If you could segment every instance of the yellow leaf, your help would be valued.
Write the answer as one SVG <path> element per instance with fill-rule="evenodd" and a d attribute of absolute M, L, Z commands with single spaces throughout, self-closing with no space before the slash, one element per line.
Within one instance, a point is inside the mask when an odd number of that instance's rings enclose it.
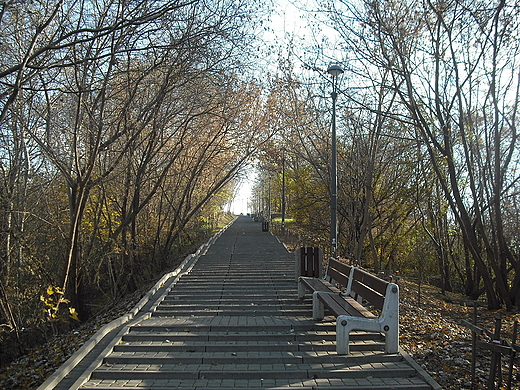
<path fill-rule="evenodd" d="M 61 288 L 56 286 L 55 288 L 54 286 L 54 289 L 55 293 L 63 295 L 64 294 L 62 289 Z"/>
<path fill-rule="evenodd" d="M 75 308 L 69 307 L 69 317 L 77 321 L 80 321 L 78 314 Z"/>

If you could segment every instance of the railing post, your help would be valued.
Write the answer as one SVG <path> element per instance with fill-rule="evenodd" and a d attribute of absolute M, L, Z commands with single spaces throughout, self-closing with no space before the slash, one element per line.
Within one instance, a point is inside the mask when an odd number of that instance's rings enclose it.
<path fill-rule="evenodd" d="M 488 380 L 488 389 L 492 390 L 495 389 L 495 380 L 497 368 L 500 370 L 499 380 L 501 383 L 501 371 L 500 367 L 501 359 L 501 353 L 499 352 L 492 351 L 491 361 L 490 374 Z M 501 323 L 501 318 L 496 316 L 495 321 L 495 328 L 492 343 L 500 343 Z"/>
<path fill-rule="evenodd" d="M 472 337 L 472 350 L 471 371 L 471 380 L 472 384 L 475 384 L 476 376 L 476 358 L 477 340 L 477 336 L 476 332 L 473 330 L 471 331 Z M 473 325 L 477 326 L 477 303 L 475 300 L 473 303 L 473 314 L 472 319 Z"/>

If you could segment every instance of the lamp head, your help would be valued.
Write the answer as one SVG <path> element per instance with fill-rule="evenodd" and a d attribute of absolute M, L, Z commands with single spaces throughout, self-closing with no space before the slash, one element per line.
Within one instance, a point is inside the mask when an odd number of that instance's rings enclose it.
<path fill-rule="evenodd" d="M 343 73 L 344 72 L 342 67 L 341 66 L 337 64 L 333 64 L 328 67 L 327 72 L 328 73 L 334 77 L 336 77 Z"/>

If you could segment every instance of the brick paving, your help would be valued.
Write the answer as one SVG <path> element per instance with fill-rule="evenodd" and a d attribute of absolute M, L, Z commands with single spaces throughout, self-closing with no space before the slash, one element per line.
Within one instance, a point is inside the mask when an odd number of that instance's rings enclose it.
<path fill-rule="evenodd" d="M 298 300 L 294 272 L 295 258 L 269 233 L 261 231 L 261 225 L 244 216 L 240 218 L 202 249 L 195 257 L 188 259 L 178 271 L 165 279 L 129 321 L 113 324 L 104 337 L 99 336 L 94 347 L 67 362 L 59 373 L 42 385 L 40 389 L 199 389 L 284 389 L 289 388 L 312 389 L 441 389 L 438 385 L 403 352 L 396 354 L 384 354 L 383 335 L 360 332 L 351 335 L 351 355 L 343 356 L 335 354 L 335 320 L 329 316 L 319 323 L 312 320 L 312 303 L 310 299 Z"/>

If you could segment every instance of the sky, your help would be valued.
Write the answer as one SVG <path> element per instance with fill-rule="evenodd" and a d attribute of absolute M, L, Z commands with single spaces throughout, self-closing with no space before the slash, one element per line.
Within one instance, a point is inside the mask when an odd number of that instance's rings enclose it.
<path fill-rule="evenodd" d="M 251 192 L 254 181 L 254 175 L 250 176 L 246 176 L 240 183 L 236 193 L 235 197 L 230 206 L 230 211 L 236 215 L 243 214 L 245 215 L 252 210 L 248 210 L 248 203 L 251 196 Z"/>
<path fill-rule="evenodd" d="M 278 4 L 277 8 L 275 9 L 271 18 L 271 29 L 272 33 L 267 35 L 266 39 L 271 39 L 278 45 L 283 44 L 286 40 L 286 34 L 288 33 L 300 36 L 304 36 L 306 22 L 305 17 L 305 13 L 297 8 L 291 0 L 275 0 Z M 252 211 L 248 209 L 248 205 L 256 175 L 252 169 L 241 181 L 238 187 L 234 198 L 229 207 L 230 211 L 235 214 L 246 214 Z"/>
<path fill-rule="evenodd" d="M 320 37 L 313 36 L 313 29 L 309 27 L 309 23 L 308 19 L 309 13 L 304 10 L 316 9 L 315 0 L 273 0 L 273 2 L 278 4 L 271 15 L 270 29 L 265 33 L 264 38 L 266 41 L 272 40 L 274 47 L 285 47 L 291 39 L 297 40 L 296 44 L 310 44 L 315 39 L 319 40 L 323 37 L 334 40 L 335 31 L 322 25 L 318 33 Z M 256 176 L 253 168 L 241 182 L 236 192 L 235 197 L 229 206 L 229 210 L 235 214 L 246 214 L 252 211 L 247 208 L 251 196 L 251 192 Z M 277 53 L 273 53 L 273 63 L 275 63 Z M 329 63 L 320 64 L 325 70 Z M 313 73 L 312 77 L 319 76 Z"/>

